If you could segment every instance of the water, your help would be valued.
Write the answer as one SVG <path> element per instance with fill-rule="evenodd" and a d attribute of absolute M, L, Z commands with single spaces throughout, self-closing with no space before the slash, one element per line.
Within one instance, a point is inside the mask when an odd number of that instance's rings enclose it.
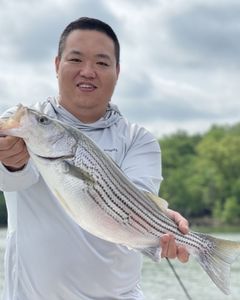
<path fill-rule="evenodd" d="M 187 264 L 183 264 L 176 260 L 171 260 L 171 262 L 174 266 L 175 269 L 182 280 L 188 292 L 193 300 L 211 299 L 212 300 L 240 300 L 240 256 L 231 267 L 231 295 L 229 296 L 224 295 L 212 282 L 208 275 L 206 274 L 195 260 L 192 257 Z M 161 264 L 154 264 L 150 259 L 145 259 L 143 271 L 142 282 L 143 289 L 147 300 L 188 300 L 169 266 L 166 260 L 162 260 Z M 240 241 L 240 234 L 213 234 L 215 236 L 226 239 Z"/>
<path fill-rule="evenodd" d="M 193 258 L 186 264 L 182 264 L 176 260 L 171 260 L 174 267 L 181 278 L 190 295 L 193 300 L 211 299 L 212 300 L 239 300 L 240 296 L 240 258 L 232 265 L 231 276 L 232 294 L 229 296 L 225 296 L 212 282 L 207 275 L 196 262 Z M 145 257 L 142 278 L 142 286 L 147 300 L 188 300 L 175 277 L 172 271 L 165 260 L 158 264 L 154 263 L 149 259 Z M 3 287 L 3 259 L 5 243 L 6 230 L 2 229 L 0 231 L 0 295 Z M 237 240 L 240 241 L 240 234 L 221 234 L 220 237 L 227 239 Z"/>

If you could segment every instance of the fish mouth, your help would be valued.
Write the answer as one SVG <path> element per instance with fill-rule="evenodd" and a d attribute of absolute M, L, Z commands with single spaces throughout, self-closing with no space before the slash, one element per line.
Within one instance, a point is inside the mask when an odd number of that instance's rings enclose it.
<path fill-rule="evenodd" d="M 21 118 L 26 114 L 27 110 L 28 109 L 21 104 L 19 104 L 14 114 L 10 115 L 10 116 L 5 118 L 1 118 L 0 123 L 0 128 L 2 131 L 7 130 L 15 129 L 19 127 L 20 125 Z M 3 134 L 5 133 L 1 133 L 1 136 L 5 135 Z"/>

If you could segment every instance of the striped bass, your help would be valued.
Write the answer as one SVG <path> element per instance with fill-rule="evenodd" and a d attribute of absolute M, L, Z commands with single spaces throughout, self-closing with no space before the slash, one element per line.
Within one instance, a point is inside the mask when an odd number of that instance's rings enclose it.
<path fill-rule="evenodd" d="M 0 135 L 9 135 L 23 138 L 27 146 L 30 156 L 46 183 L 66 212 L 76 222 L 85 230 L 98 237 L 108 241 L 126 246 L 131 249 L 137 250 L 157 261 L 161 260 L 160 238 L 164 233 L 173 233 L 177 243 L 185 246 L 190 254 L 193 255 L 215 284 L 226 294 L 230 294 L 230 266 L 240 253 L 240 243 L 216 238 L 209 235 L 190 231 L 186 236 L 180 232 L 176 224 L 167 216 L 166 211 L 168 206 L 166 201 L 156 196 L 138 189 L 123 173 L 110 157 L 103 152 L 93 141 L 77 129 L 32 109 L 19 105 L 18 109 L 10 118 L 0 120 Z"/>

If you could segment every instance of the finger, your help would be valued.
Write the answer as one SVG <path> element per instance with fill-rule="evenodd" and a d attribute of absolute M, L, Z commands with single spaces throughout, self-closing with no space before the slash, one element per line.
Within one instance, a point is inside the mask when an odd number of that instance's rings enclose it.
<path fill-rule="evenodd" d="M 188 221 L 184 218 L 182 219 L 177 223 L 180 231 L 184 234 L 187 234 L 189 231 L 189 225 Z"/>
<path fill-rule="evenodd" d="M 18 140 L 14 140 L 12 144 L 8 144 L 9 149 L 7 149 L 7 146 L 4 150 L 0 150 L 0 159 L 3 163 L 7 163 L 16 157 L 26 155 L 27 151 L 26 145 L 22 139 L 16 139 Z"/>
<path fill-rule="evenodd" d="M 14 142 L 13 140 L 12 148 L 15 149 L 16 153 L 19 152 L 20 152 L 26 149 L 26 145 L 23 139 L 19 138 L 17 138 Z"/>
<path fill-rule="evenodd" d="M 18 168 L 21 167 L 25 165 L 29 159 L 30 156 L 29 155 L 27 151 L 26 153 L 23 154 L 25 155 L 21 155 L 14 165 L 17 169 Z"/>
<path fill-rule="evenodd" d="M 174 236 L 171 234 L 166 234 L 161 238 L 160 243 L 160 245 L 162 249 L 161 256 L 164 257 L 172 258 L 176 258 L 177 254 L 177 248 Z"/>
<path fill-rule="evenodd" d="M 27 163 L 29 159 L 29 155 L 27 152 L 26 156 L 22 157 L 20 160 L 16 161 L 17 162 L 12 161 L 9 163 L 3 163 L 4 166 L 10 171 L 15 171 L 19 170 L 18 171 L 24 168 Z"/>
<path fill-rule="evenodd" d="M 24 152 L 24 153 L 19 154 L 5 159 L 3 160 L 2 161 L 3 164 L 8 167 L 13 167 L 18 168 L 23 166 L 24 165 L 25 165 L 29 158 L 29 156 L 28 152 Z"/>
<path fill-rule="evenodd" d="M 3 149 L 3 151 L 11 149 L 19 140 L 23 140 L 17 137 L 9 136 L 4 136 L 6 137 L 1 137 L 0 140 L 0 151 L 2 151 Z"/>
<path fill-rule="evenodd" d="M 170 239 L 169 240 L 167 253 L 166 257 L 171 258 L 176 258 L 177 256 L 177 248 L 175 240 L 175 237 L 172 235 L 170 235 Z"/>
<path fill-rule="evenodd" d="M 0 151 L 0 159 L 3 164 L 7 167 L 17 168 L 18 169 L 24 166 L 25 165 L 29 158 L 29 154 L 26 147 L 24 142 L 22 140 L 18 140 L 12 148 L 8 151 Z"/>
<path fill-rule="evenodd" d="M 167 213 L 170 218 L 177 224 L 179 229 L 183 234 L 187 234 L 189 231 L 189 224 L 187 220 L 188 219 L 186 219 L 179 213 L 170 209 L 168 209 Z"/>
<path fill-rule="evenodd" d="M 186 263 L 189 259 L 189 254 L 184 246 L 178 246 L 177 251 L 177 257 L 182 263 Z"/>
<path fill-rule="evenodd" d="M 168 245 L 170 237 L 169 234 L 165 234 L 161 237 L 160 242 L 160 246 L 162 250 L 161 253 L 161 257 L 163 257 L 161 258 L 166 257 L 168 249 Z"/>

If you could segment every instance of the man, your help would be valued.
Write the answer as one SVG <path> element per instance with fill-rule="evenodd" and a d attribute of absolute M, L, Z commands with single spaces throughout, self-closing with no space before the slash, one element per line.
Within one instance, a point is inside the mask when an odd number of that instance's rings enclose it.
<path fill-rule="evenodd" d="M 123 246 L 110 243 L 95 237 L 84 231 L 67 216 L 47 187 L 45 183 L 32 163 L 23 140 L 11 137 L 1 137 L 0 142 L 0 188 L 4 191 L 8 210 L 8 234 L 5 261 L 5 277 L 4 300 L 77 300 L 144 299 L 139 285 L 141 269 L 141 254 Z M 108 25 L 96 19 L 81 18 L 67 25 L 61 36 L 55 64 L 59 87 L 59 97 L 48 99 L 35 105 L 36 109 L 79 128 L 112 157 L 133 183 L 141 189 L 154 193 L 158 192 L 161 175 L 160 152 L 158 143 L 146 130 L 124 119 L 117 108 L 110 101 L 120 72 L 119 57 L 119 44 L 116 35 Z M 176 245 L 173 236 L 167 234 L 161 238 L 162 257 L 177 258 L 183 262 L 188 261 L 188 254 L 184 248 Z M 188 223 L 181 215 L 169 209 L 169 216 L 176 222 L 183 233 L 188 232 Z M 10 115 L 12 110 L 4 115 Z"/>

